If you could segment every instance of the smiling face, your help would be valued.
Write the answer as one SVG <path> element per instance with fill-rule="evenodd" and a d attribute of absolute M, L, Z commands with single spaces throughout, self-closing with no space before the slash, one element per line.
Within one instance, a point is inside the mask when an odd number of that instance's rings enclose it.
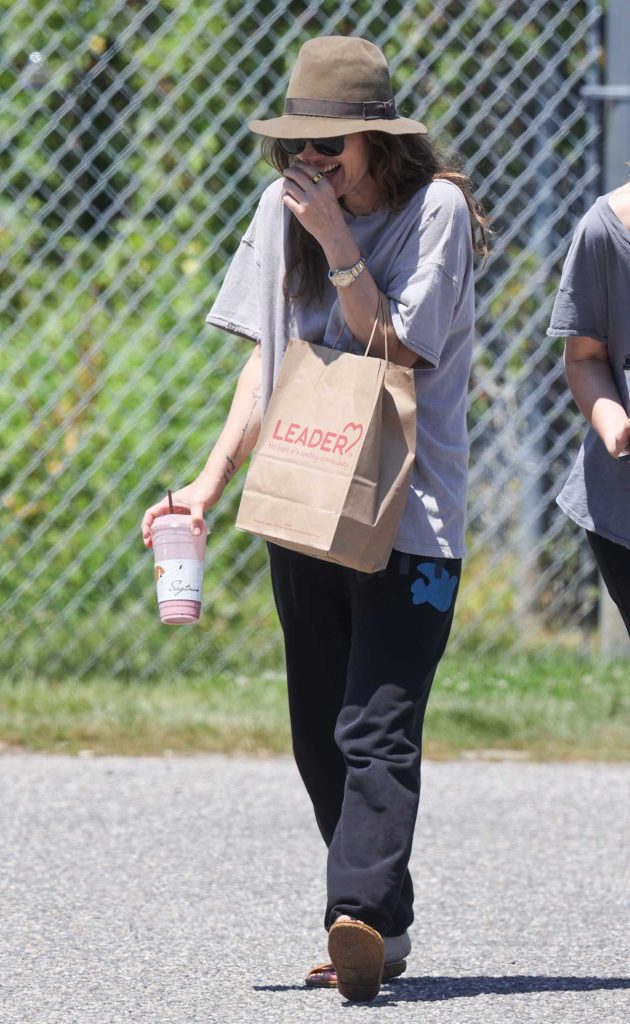
<path fill-rule="evenodd" d="M 325 174 L 335 193 L 337 199 L 343 197 L 345 206 L 350 212 L 358 215 L 372 212 L 381 202 L 380 193 L 368 170 L 369 163 L 368 146 L 364 133 L 345 135 L 345 143 L 343 151 L 339 156 L 328 157 L 317 152 L 309 141 L 301 153 L 297 155 L 296 160 L 306 162 L 316 167 L 318 171 Z"/>

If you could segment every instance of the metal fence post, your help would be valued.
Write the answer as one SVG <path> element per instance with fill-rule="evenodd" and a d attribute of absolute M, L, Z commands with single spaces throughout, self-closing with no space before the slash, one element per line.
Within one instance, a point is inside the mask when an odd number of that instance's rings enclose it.
<path fill-rule="evenodd" d="M 630 155 L 630 6 L 627 0 L 609 0 L 606 25 L 606 89 L 604 93 L 604 186 L 606 193 L 621 185 L 628 178 Z M 606 659 L 630 655 L 630 639 L 618 610 L 600 578 L 600 590 L 601 596 L 599 618 L 601 655 Z"/>

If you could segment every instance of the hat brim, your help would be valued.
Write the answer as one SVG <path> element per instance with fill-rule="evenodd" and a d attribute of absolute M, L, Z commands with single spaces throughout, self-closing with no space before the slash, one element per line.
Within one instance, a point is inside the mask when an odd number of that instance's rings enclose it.
<path fill-rule="evenodd" d="M 248 122 L 248 126 L 254 133 L 273 138 L 297 139 L 306 138 L 324 138 L 356 133 L 364 131 L 379 131 L 394 135 L 413 134 L 427 134 L 427 128 L 421 122 L 402 117 L 390 119 L 366 119 L 331 117 L 324 117 L 312 115 L 290 115 L 286 114 L 280 117 L 263 120 L 255 120 Z"/>

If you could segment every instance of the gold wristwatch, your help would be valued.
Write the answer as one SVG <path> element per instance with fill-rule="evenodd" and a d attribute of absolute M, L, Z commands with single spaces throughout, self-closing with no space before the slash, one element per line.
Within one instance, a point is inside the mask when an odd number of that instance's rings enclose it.
<path fill-rule="evenodd" d="M 353 283 L 360 274 L 366 268 L 366 261 L 361 255 L 354 265 L 349 268 L 330 270 L 328 272 L 328 277 L 331 283 L 336 287 L 346 287 Z"/>

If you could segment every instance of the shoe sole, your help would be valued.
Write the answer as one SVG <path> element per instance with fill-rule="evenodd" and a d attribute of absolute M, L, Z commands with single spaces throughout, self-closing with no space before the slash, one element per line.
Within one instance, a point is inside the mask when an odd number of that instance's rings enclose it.
<path fill-rule="evenodd" d="M 337 987 L 340 994 L 350 1001 L 365 1002 L 373 1000 L 379 993 L 384 971 L 384 944 L 381 935 L 369 926 L 359 921 L 346 921 L 334 923 L 330 929 L 328 942 L 329 954 L 337 976 Z"/>

